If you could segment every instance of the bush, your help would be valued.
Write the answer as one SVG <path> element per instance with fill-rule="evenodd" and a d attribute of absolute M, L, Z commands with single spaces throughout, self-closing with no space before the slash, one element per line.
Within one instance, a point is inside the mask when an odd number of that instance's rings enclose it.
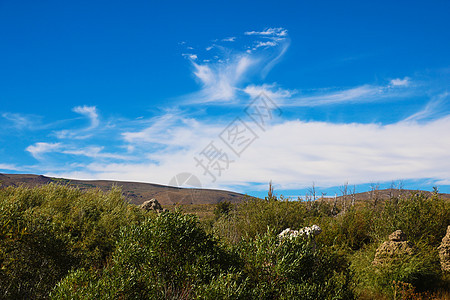
<path fill-rule="evenodd" d="M 253 299 L 326 299 L 332 298 L 337 299 L 351 299 L 353 295 L 350 280 L 351 279 L 346 259 L 335 251 L 327 248 L 319 248 L 314 241 L 307 237 L 300 237 L 280 240 L 273 231 L 269 231 L 264 234 L 244 240 L 238 246 L 242 258 L 245 262 L 244 272 L 249 278 L 245 285 L 250 286 L 249 292 Z"/>
<path fill-rule="evenodd" d="M 231 202 L 227 201 L 222 201 L 224 202 L 219 202 L 216 206 L 214 210 L 214 214 L 216 218 L 217 219 L 223 216 L 228 216 L 229 212 L 232 210 L 233 206 Z"/>
<path fill-rule="evenodd" d="M 242 238 L 247 236 L 254 237 L 259 234 L 264 234 L 268 227 L 279 232 L 288 227 L 298 227 L 304 223 L 306 212 L 305 204 L 297 201 L 269 200 L 264 200 L 255 198 L 251 198 L 238 205 L 237 210 L 230 213 L 228 219 L 221 218 L 214 224 L 213 229 L 216 235 L 230 243 L 236 243 Z"/>
<path fill-rule="evenodd" d="M 410 285 L 420 291 L 431 290 L 439 286 L 441 282 L 441 273 L 437 251 L 433 248 L 425 244 L 418 244 L 416 255 L 398 257 L 390 262 L 384 264 L 376 265 L 372 264 L 378 244 L 374 243 L 353 254 L 351 268 L 355 274 L 358 281 L 358 292 L 361 293 L 370 291 L 373 294 L 384 294 L 392 296 L 393 291 L 392 287 L 394 282 L 402 282 Z"/>
<path fill-rule="evenodd" d="M 357 209 L 352 206 L 349 210 L 333 218 L 323 218 L 317 221 L 323 230 L 323 234 L 318 236 L 318 240 L 328 245 L 336 245 L 352 251 L 358 250 L 365 245 L 370 243 L 374 240 L 371 236 L 374 217 L 374 212 L 368 208 L 361 208 Z"/>
<path fill-rule="evenodd" d="M 116 237 L 121 225 L 135 222 L 142 217 L 141 212 L 125 202 L 119 189 L 114 189 L 110 192 L 104 193 L 98 190 L 91 190 L 83 192 L 75 188 L 51 184 L 31 189 L 24 187 L 0 189 L 0 298 L 19 299 L 45 298 L 57 282 L 72 268 L 77 268 L 81 266 L 91 266 L 97 268 L 101 268 L 114 248 Z"/>
<path fill-rule="evenodd" d="M 375 239 L 381 240 L 394 231 L 400 229 L 407 235 L 409 239 L 415 242 L 422 241 L 430 245 L 438 246 L 446 232 L 446 228 L 450 222 L 450 201 L 440 198 L 436 196 L 428 197 L 422 194 L 413 193 L 409 198 L 392 199 L 385 202 L 384 207 L 378 218 L 374 218 L 375 223 L 374 232 Z"/>
<path fill-rule="evenodd" d="M 121 231 L 119 240 L 111 261 L 103 272 L 80 270 L 74 271 L 60 283 L 52 294 L 53 299 L 64 299 L 72 296 L 77 297 L 84 297 L 84 295 L 93 295 L 92 300 L 98 296 L 102 298 L 121 298 L 146 299 L 173 298 L 182 299 L 191 297 L 195 288 L 200 285 L 205 284 L 222 272 L 226 272 L 232 267 L 238 265 L 237 257 L 224 250 L 213 237 L 205 233 L 199 226 L 197 218 L 191 215 L 184 215 L 179 212 L 167 212 L 159 215 L 155 218 L 148 218 L 140 224 L 126 227 Z"/>

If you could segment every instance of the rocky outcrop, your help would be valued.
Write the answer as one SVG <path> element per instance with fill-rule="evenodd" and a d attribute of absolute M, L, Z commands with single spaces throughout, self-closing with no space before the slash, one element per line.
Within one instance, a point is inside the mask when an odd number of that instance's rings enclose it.
<path fill-rule="evenodd" d="M 450 224 L 447 228 L 447 230 L 446 234 L 443 238 L 440 246 L 438 247 L 440 260 L 441 264 L 441 267 L 444 272 L 450 272 Z"/>
<path fill-rule="evenodd" d="M 389 235 L 389 241 L 384 242 L 377 250 L 375 256 L 373 263 L 375 265 L 381 265 L 399 259 L 406 256 L 410 256 L 414 255 L 416 251 L 415 246 L 412 242 L 408 241 L 406 235 L 400 230 L 398 230 Z"/>
<path fill-rule="evenodd" d="M 145 201 L 141 206 L 140 204 L 140 208 L 145 210 L 148 211 L 155 211 L 159 213 L 166 211 L 166 209 L 163 209 L 161 205 L 155 198 Z"/>

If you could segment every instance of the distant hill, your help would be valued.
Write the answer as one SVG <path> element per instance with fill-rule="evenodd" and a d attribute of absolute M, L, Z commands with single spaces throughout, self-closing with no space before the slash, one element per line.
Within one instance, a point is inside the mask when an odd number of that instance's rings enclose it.
<path fill-rule="evenodd" d="M 64 184 L 80 188 L 81 189 L 98 188 L 104 191 L 110 190 L 114 185 L 122 188 L 122 191 L 127 200 L 131 203 L 139 205 L 148 200 L 154 198 L 158 200 L 162 205 L 183 204 L 215 204 L 224 201 L 228 201 L 234 203 L 242 202 L 247 196 L 242 194 L 223 190 L 201 189 L 180 188 L 155 184 L 146 183 L 100 180 L 73 180 L 69 179 L 48 177 L 40 175 L 26 174 L 4 174 L 0 173 L 0 183 L 2 187 L 24 185 L 32 187 L 50 183 Z"/>
<path fill-rule="evenodd" d="M 383 190 L 378 190 L 356 193 L 355 192 L 354 196 L 355 201 L 368 201 L 376 199 L 382 201 L 390 199 L 392 197 L 407 197 L 413 194 L 421 193 L 429 197 L 433 194 L 432 192 L 420 190 L 400 189 L 381 189 Z M 439 197 L 445 199 L 450 200 L 450 194 L 444 193 L 439 193 Z M 350 191 L 345 197 L 350 202 L 353 196 Z M 334 200 L 334 197 L 330 196 L 326 196 L 324 199 L 328 201 Z M 337 194 L 338 201 L 342 201 L 343 197 L 342 194 Z M 320 199 L 320 196 L 316 196 L 316 199 Z"/>
<path fill-rule="evenodd" d="M 104 191 L 110 190 L 113 185 L 121 187 L 124 195 L 129 202 L 135 204 L 139 205 L 148 200 L 155 198 L 163 205 L 182 204 L 215 204 L 224 201 L 228 201 L 234 203 L 242 202 L 247 196 L 239 193 L 223 190 L 201 189 L 180 188 L 148 183 L 129 182 L 102 180 L 73 180 L 69 179 L 48 177 L 40 175 L 26 174 L 4 174 L 0 173 L 0 182 L 1 186 L 15 186 L 24 185 L 32 187 L 50 183 L 67 184 L 81 189 L 98 188 Z M 420 192 L 431 196 L 431 192 L 425 191 L 390 189 L 379 190 L 357 193 L 355 195 L 355 201 L 364 201 L 376 199 L 381 200 L 386 200 L 392 196 L 407 196 L 413 193 Z M 440 197 L 450 200 L 450 194 L 439 193 Z M 350 193 L 345 197 L 350 201 L 352 197 Z M 329 196 L 324 199 L 330 201 L 335 198 Z M 342 195 L 337 195 L 338 201 L 342 200 Z"/>

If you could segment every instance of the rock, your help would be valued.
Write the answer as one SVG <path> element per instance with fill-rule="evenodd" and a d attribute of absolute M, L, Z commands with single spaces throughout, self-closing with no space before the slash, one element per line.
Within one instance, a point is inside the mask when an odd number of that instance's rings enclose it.
<path fill-rule="evenodd" d="M 389 236 L 389 240 L 392 241 L 398 242 L 405 241 L 407 240 L 406 235 L 401 230 L 397 230 L 390 234 Z"/>
<path fill-rule="evenodd" d="M 406 235 L 400 230 L 398 230 L 389 235 L 389 241 L 384 242 L 377 250 L 375 256 L 373 263 L 375 265 L 380 265 L 400 259 L 406 256 L 413 256 L 416 252 L 415 246 L 412 242 L 408 241 Z"/>
<path fill-rule="evenodd" d="M 159 213 L 166 211 L 166 209 L 163 209 L 159 202 L 155 199 L 151 199 L 147 201 L 145 201 L 141 206 L 140 204 L 140 208 L 145 210 L 148 211 L 155 211 Z"/>
<path fill-rule="evenodd" d="M 442 271 L 446 272 L 450 272 L 450 224 L 447 228 L 447 231 L 445 236 L 444 236 L 440 245 L 438 248 Z"/>

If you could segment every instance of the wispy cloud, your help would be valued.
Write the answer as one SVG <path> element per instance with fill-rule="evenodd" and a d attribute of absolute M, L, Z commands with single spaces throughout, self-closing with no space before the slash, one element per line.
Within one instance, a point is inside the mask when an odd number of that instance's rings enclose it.
<path fill-rule="evenodd" d="M 73 111 L 85 117 L 89 120 L 89 126 L 82 129 L 72 130 L 74 129 L 57 131 L 55 136 L 60 139 L 84 139 L 88 138 L 92 136 L 92 131 L 98 127 L 100 123 L 98 114 L 95 106 L 88 106 L 78 106 L 73 108 Z"/>
<path fill-rule="evenodd" d="M 196 54 L 185 53 L 181 55 L 183 55 L 183 56 L 188 58 L 192 60 L 196 60 L 198 58 Z"/>
<path fill-rule="evenodd" d="M 21 167 L 19 167 L 13 164 L 10 164 L 0 163 L 0 170 L 17 171 L 24 169 Z"/>
<path fill-rule="evenodd" d="M 277 45 L 277 43 L 272 41 L 267 41 L 265 42 L 259 41 L 256 45 L 254 49 L 256 50 L 257 48 L 264 47 L 273 47 Z"/>
<path fill-rule="evenodd" d="M 239 39 L 240 43 L 237 47 L 234 42 L 232 47 L 228 44 L 219 43 L 236 41 L 237 37 L 230 37 L 219 40 L 215 40 L 214 44 L 206 47 L 206 53 L 191 53 L 182 55 L 189 59 L 193 67 L 193 74 L 201 85 L 201 90 L 197 93 L 186 96 L 187 104 L 200 103 L 215 103 L 219 104 L 230 103 L 238 103 L 242 100 L 237 92 L 245 88 L 245 84 L 255 77 L 264 78 L 270 70 L 283 55 L 289 45 L 287 30 L 280 28 L 269 28 L 262 31 L 255 31 L 247 32 Z"/>
<path fill-rule="evenodd" d="M 249 35 L 266 36 L 285 37 L 288 35 L 288 31 L 285 29 L 280 27 L 278 28 L 268 28 L 262 31 L 251 31 L 245 32 L 245 35 Z"/>
<path fill-rule="evenodd" d="M 230 37 L 222 39 L 223 42 L 234 42 L 236 39 L 236 37 Z"/>
<path fill-rule="evenodd" d="M 178 145 L 169 152 L 167 148 L 155 149 L 150 156 L 142 156 L 139 163 L 103 163 L 97 162 L 86 166 L 83 175 L 91 178 L 111 178 L 125 180 L 135 180 L 167 184 L 171 177 L 181 172 L 191 172 L 201 179 L 204 186 L 224 188 L 234 188 L 252 183 L 265 183 L 274 177 L 281 188 L 288 189 L 308 186 L 313 179 L 320 186 L 340 185 L 342 180 L 347 180 L 355 184 L 377 181 L 387 181 L 396 178 L 412 179 L 425 178 L 434 178 L 438 180 L 445 180 L 449 178 L 450 163 L 447 151 L 450 139 L 445 133 L 450 125 L 450 117 L 444 117 L 427 123 L 403 122 L 388 125 L 362 124 L 336 124 L 324 122 L 304 122 L 297 120 L 285 121 L 274 125 L 264 132 L 243 154 L 239 159 L 232 157 L 236 162 L 213 184 L 200 167 L 196 167 L 193 157 L 212 140 L 216 140 L 221 128 L 215 123 L 196 120 L 196 125 L 187 126 L 182 124 L 171 126 L 170 130 L 177 133 L 165 138 Z M 153 133 L 145 132 L 146 136 L 140 136 L 146 141 L 153 142 Z M 217 144 L 219 148 L 232 154 L 225 144 Z M 69 172 L 62 172 L 58 175 L 74 176 Z M 136 137 L 128 142 L 140 143 Z M 156 133 L 160 132 L 153 127 Z"/>
<path fill-rule="evenodd" d="M 51 152 L 53 152 L 61 148 L 61 143 L 53 143 L 39 142 L 29 146 L 26 149 L 33 157 L 37 159 L 41 159 L 44 154 Z"/>
<path fill-rule="evenodd" d="M 272 85 L 264 84 L 262 85 L 248 85 L 243 91 L 252 97 L 254 97 L 262 92 L 273 98 L 277 99 L 280 106 L 291 107 L 311 107 L 342 104 L 369 103 L 375 101 L 382 101 L 386 99 L 403 99 L 411 94 L 415 90 L 405 89 L 402 86 L 394 88 L 389 84 L 384 86 L 367 84 L 346 89 L 325 89 L 301 94 L 301 92 L 294 90 L 286 90 L 277 85 Z"/>
<path fill-rule="evenodd" d="M 89 146 L 85 148 L 79 149 L 70 149 L 70 145 L 68 149 L 61 151 L 61 153 L 87 157 L 94 158 L 109 158 L 119 160 L 132 160 L 132 157 L 113 153 L 108 153 L 102 152 L 104 149 L 104 147 L 94 146 Z"/>
<path fill-rule="evenodd" d="M 22 114 L 14 113 L 2 113 L 2 117 L 6 119 L 11 122 L 12 122 L 13 126 L 19 129 L 29 128 L 33 128 L 34 123 L 30 117 Z"/>
<path fill-rule="evenodd" d="M 450 95 L 450 93 L 446 92 L 443 93 L 433 97 L 432 98 L 425 106 L 424 109 L 410 116 L 404 120 L 405 122 L 414 121 L 420 121 L 428 119 L 431 117 L 435 116 L 438 114 L 448 114 L 448 111 L 442 109 L 448 106 L 444 103 L 449 101 L 448 100 Z"/>
<path fill-rule="evenodd" d="M 402 79 L 399 78 L 393 79 L 390 81 L 391 86 L 408 86 L 410 83 L 410 78 L 408 77 L 406 77 Z"/>
<path fill-rule="evenodd" d="M 203 64 L 192 62 L 195 69 L 194 74 L 201 83 L 202 87 L 202 92 L 190 96 L 188 101 L 195 103 L 195 102 L 199 103 L 223 101 L 235 101 L 236 90 L 239 84 L 243 79 L 245 75 L 253 65 L 258 62 L 247 55 L 240 55 L 229 59 L 228 63 L 221 63 Z"/>
<path fill-rule="evenodd" d="M 103 146 L 91 146 L 81 147 L 77 145 L 70 144 L 56 143 L 38 142 L 34 144 L 27 147 L 26 149 L 32 156 L 38 160 L 45 160 L 45 154 L 55 153 L 87 157 L 92 158 L 109 158 L 119 160 L 132 160 L 132 157 L 118 154 L 114 153 L 107 153 L 103 152 L 104 148 Z"/>

